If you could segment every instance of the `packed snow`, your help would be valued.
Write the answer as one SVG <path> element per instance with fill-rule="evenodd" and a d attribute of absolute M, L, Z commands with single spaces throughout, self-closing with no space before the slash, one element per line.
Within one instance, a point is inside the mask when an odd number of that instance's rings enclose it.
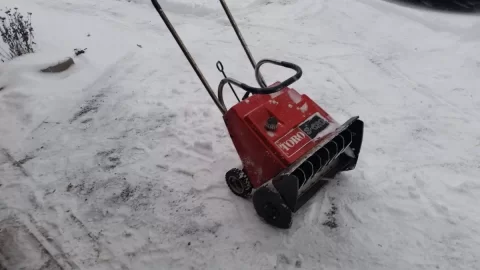
<path fill-rule="evenodd" d="M 227 1 L 256 60 L 272 58 L 294 62 L 303 68 L 303 77 L 291 86 L 316 101 L 340 123 L 357 114 L 366 124 L 361 155 L 356 169 L 342 174 L 325 187 L 295 215 L 291 230 L 281 230 L 265 224 L 256 214 L 251 201 L 238 198 L 226 186 L 224 175 L 227 170 L 241 165 L 218 111 L 149 0 L 2 0 L 2 7 L 18 7 L 20 12 L 31 12 L 37 52 L 0 65 L 0 132 L 0 269 L 240 269 L 480 269 L 480 44 L 480 17 L 418 10 L 380 0 L 279 0 Z M 214 65 L 222 60 L 227 76 L 255 85 L 254 73 L 218 1 L 162 0 L 161 4 L 213 88 L 223 78 Z M 45 74 L 37 71 L 65 57 L 73 57 L 75 65 L 59 74 Z M 291 76 L 291 71 L 266 66 L 263 70 L 267 82 L 272 83 Z M 235 103 L 234 95 L 226 91 L 228 107 Z M 74 48 L 87 49 L 84 54 L 74 56 Z"/>

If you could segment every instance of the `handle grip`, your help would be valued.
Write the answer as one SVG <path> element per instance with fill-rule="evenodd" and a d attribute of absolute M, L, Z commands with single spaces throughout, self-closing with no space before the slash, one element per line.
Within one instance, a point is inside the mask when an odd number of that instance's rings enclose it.
<path fill-rule="evenodd" d="M 257 94 L 271 94 L 277 92 L 286 87 L 290 85 L 296 81 L 301 77 L 303 73 L 301 68 L 297 65 L 289 62 L 283 61 L 279 61 L 271 59 L 264 59 L 259 61 L 255 67 L 255 74 L 257 81 L 262 77 L 259 71 L 262 65 L 268 63 L 292 69 L 297 73 L 286 80 L 274 86 L 267 87 L 263 88 L 258 88 L 250 86 L 244 83 L 238 81 L 232 78 L 225 78 L 220 81 L 218 88 L 218 97 L 226 111 L 225 105 L 223 101 L 223 88 L 226 83 L 231 83 L 241 88 L 250 93 Z"/>
<path fill-rule="evenodd" d="M 255 91 L 255 90 L 262 89 L 267 89 L 268 91 L 272 90 L 272 89 L 277 91 L 291 84 L 296 81 L 301 77 L 303 73 L 301 68 L 297 65 L 289 62 L 283 61 L 279 61 L 272 59 L 264 59 L 260 61 L 256 64 L 255 71 L 255 76 L 258 82 L 261 78 L 262 78 L 260 72 L 260 67 L 264 64 L 268 63 L 283 67 L 292 69 L 296 71 L 296 74 L 278 85 L 274 87 L 258 88 L 254 90 L 254 91 L 247 91 L 255 94 L 262 94 L 257 91 Z M 269 93 L 264 93 L 267 94 Z"/>

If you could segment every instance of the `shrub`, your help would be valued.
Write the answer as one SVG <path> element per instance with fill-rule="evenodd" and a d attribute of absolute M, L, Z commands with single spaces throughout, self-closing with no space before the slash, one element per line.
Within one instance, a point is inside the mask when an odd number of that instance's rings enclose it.
<path fill-rule="evenodd" d="M 31 17 L 32 13 L 29 12 L 26 19 L 18 10 L 15 6 L 14 11 L 7 9 L 4 13 L 7 15 L 4 17 L 0 16 L 0 33 L 4 44 L 0 43 L 0 60 L 3 62 L 10 60 L 18 56 L 34 52 L 33 46 L 35 45 L 33 32 L 33 28 L 31 24 Z"/>

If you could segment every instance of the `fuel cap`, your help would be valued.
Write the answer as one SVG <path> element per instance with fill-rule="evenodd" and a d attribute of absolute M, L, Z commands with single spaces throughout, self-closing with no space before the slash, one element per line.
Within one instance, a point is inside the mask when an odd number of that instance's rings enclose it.
<path fill-rule="evenodd" d="M 273 116 L 268 118 L 265 125 L 265 129 L 269 131 L 275 131 L 277 129 L 278 121 L 275 117 L 274 118 Z"/>

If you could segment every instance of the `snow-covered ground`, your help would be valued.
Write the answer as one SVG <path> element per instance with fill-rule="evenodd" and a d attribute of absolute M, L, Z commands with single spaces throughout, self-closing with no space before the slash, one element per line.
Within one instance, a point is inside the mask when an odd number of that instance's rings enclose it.
<path fill-rule="evenodd" d="M 480 269 L 480 42 L 480 17 L 420 11 L 378 0 L 344 0 L 326 1 L 304 0 L 267 0 L 227 1 L 256 59 L 273 58 L 295 62 L 303 68 L 304 76 L 292 86 L 314 99 L 340 122 L 358 114 L 365 123 L 364 143 L 357 168 L 329 184 L 296 214 L 291 230 L 279 230 L 261 222 L 250 203 L 231 194 L 224 181 L 224 172 L 240 164 L 218 111 L 160 18 L 148 0 L 2 0 L 2 6 L 17 6 L 21 12 L 32 12 L 38 52 L 0 66 L 0 84 L 8 86 L 0 94 L 0 268 L 17 269 L 316 269 Z M 160 1 L 213 88 L 222 77 L 214 65 L 220 59 L 228 75 L 251 84 L 255 83 L 252 69 L 218 1 Z M 68 71 L 58 74 L 40 74 L 36 71 L 45 64 L 73 55 L 73 48 L 87 48 L 86 53 L 74 58 L 76 64 Z M 285 79 L 291 72 L 265 67 L 265 76 L 268 82 Z M 338 226 L 333 228 L 322 224 L 332 218 Z M 234 103 L 233 95 L 228 92 L 228 107 Z"/>

